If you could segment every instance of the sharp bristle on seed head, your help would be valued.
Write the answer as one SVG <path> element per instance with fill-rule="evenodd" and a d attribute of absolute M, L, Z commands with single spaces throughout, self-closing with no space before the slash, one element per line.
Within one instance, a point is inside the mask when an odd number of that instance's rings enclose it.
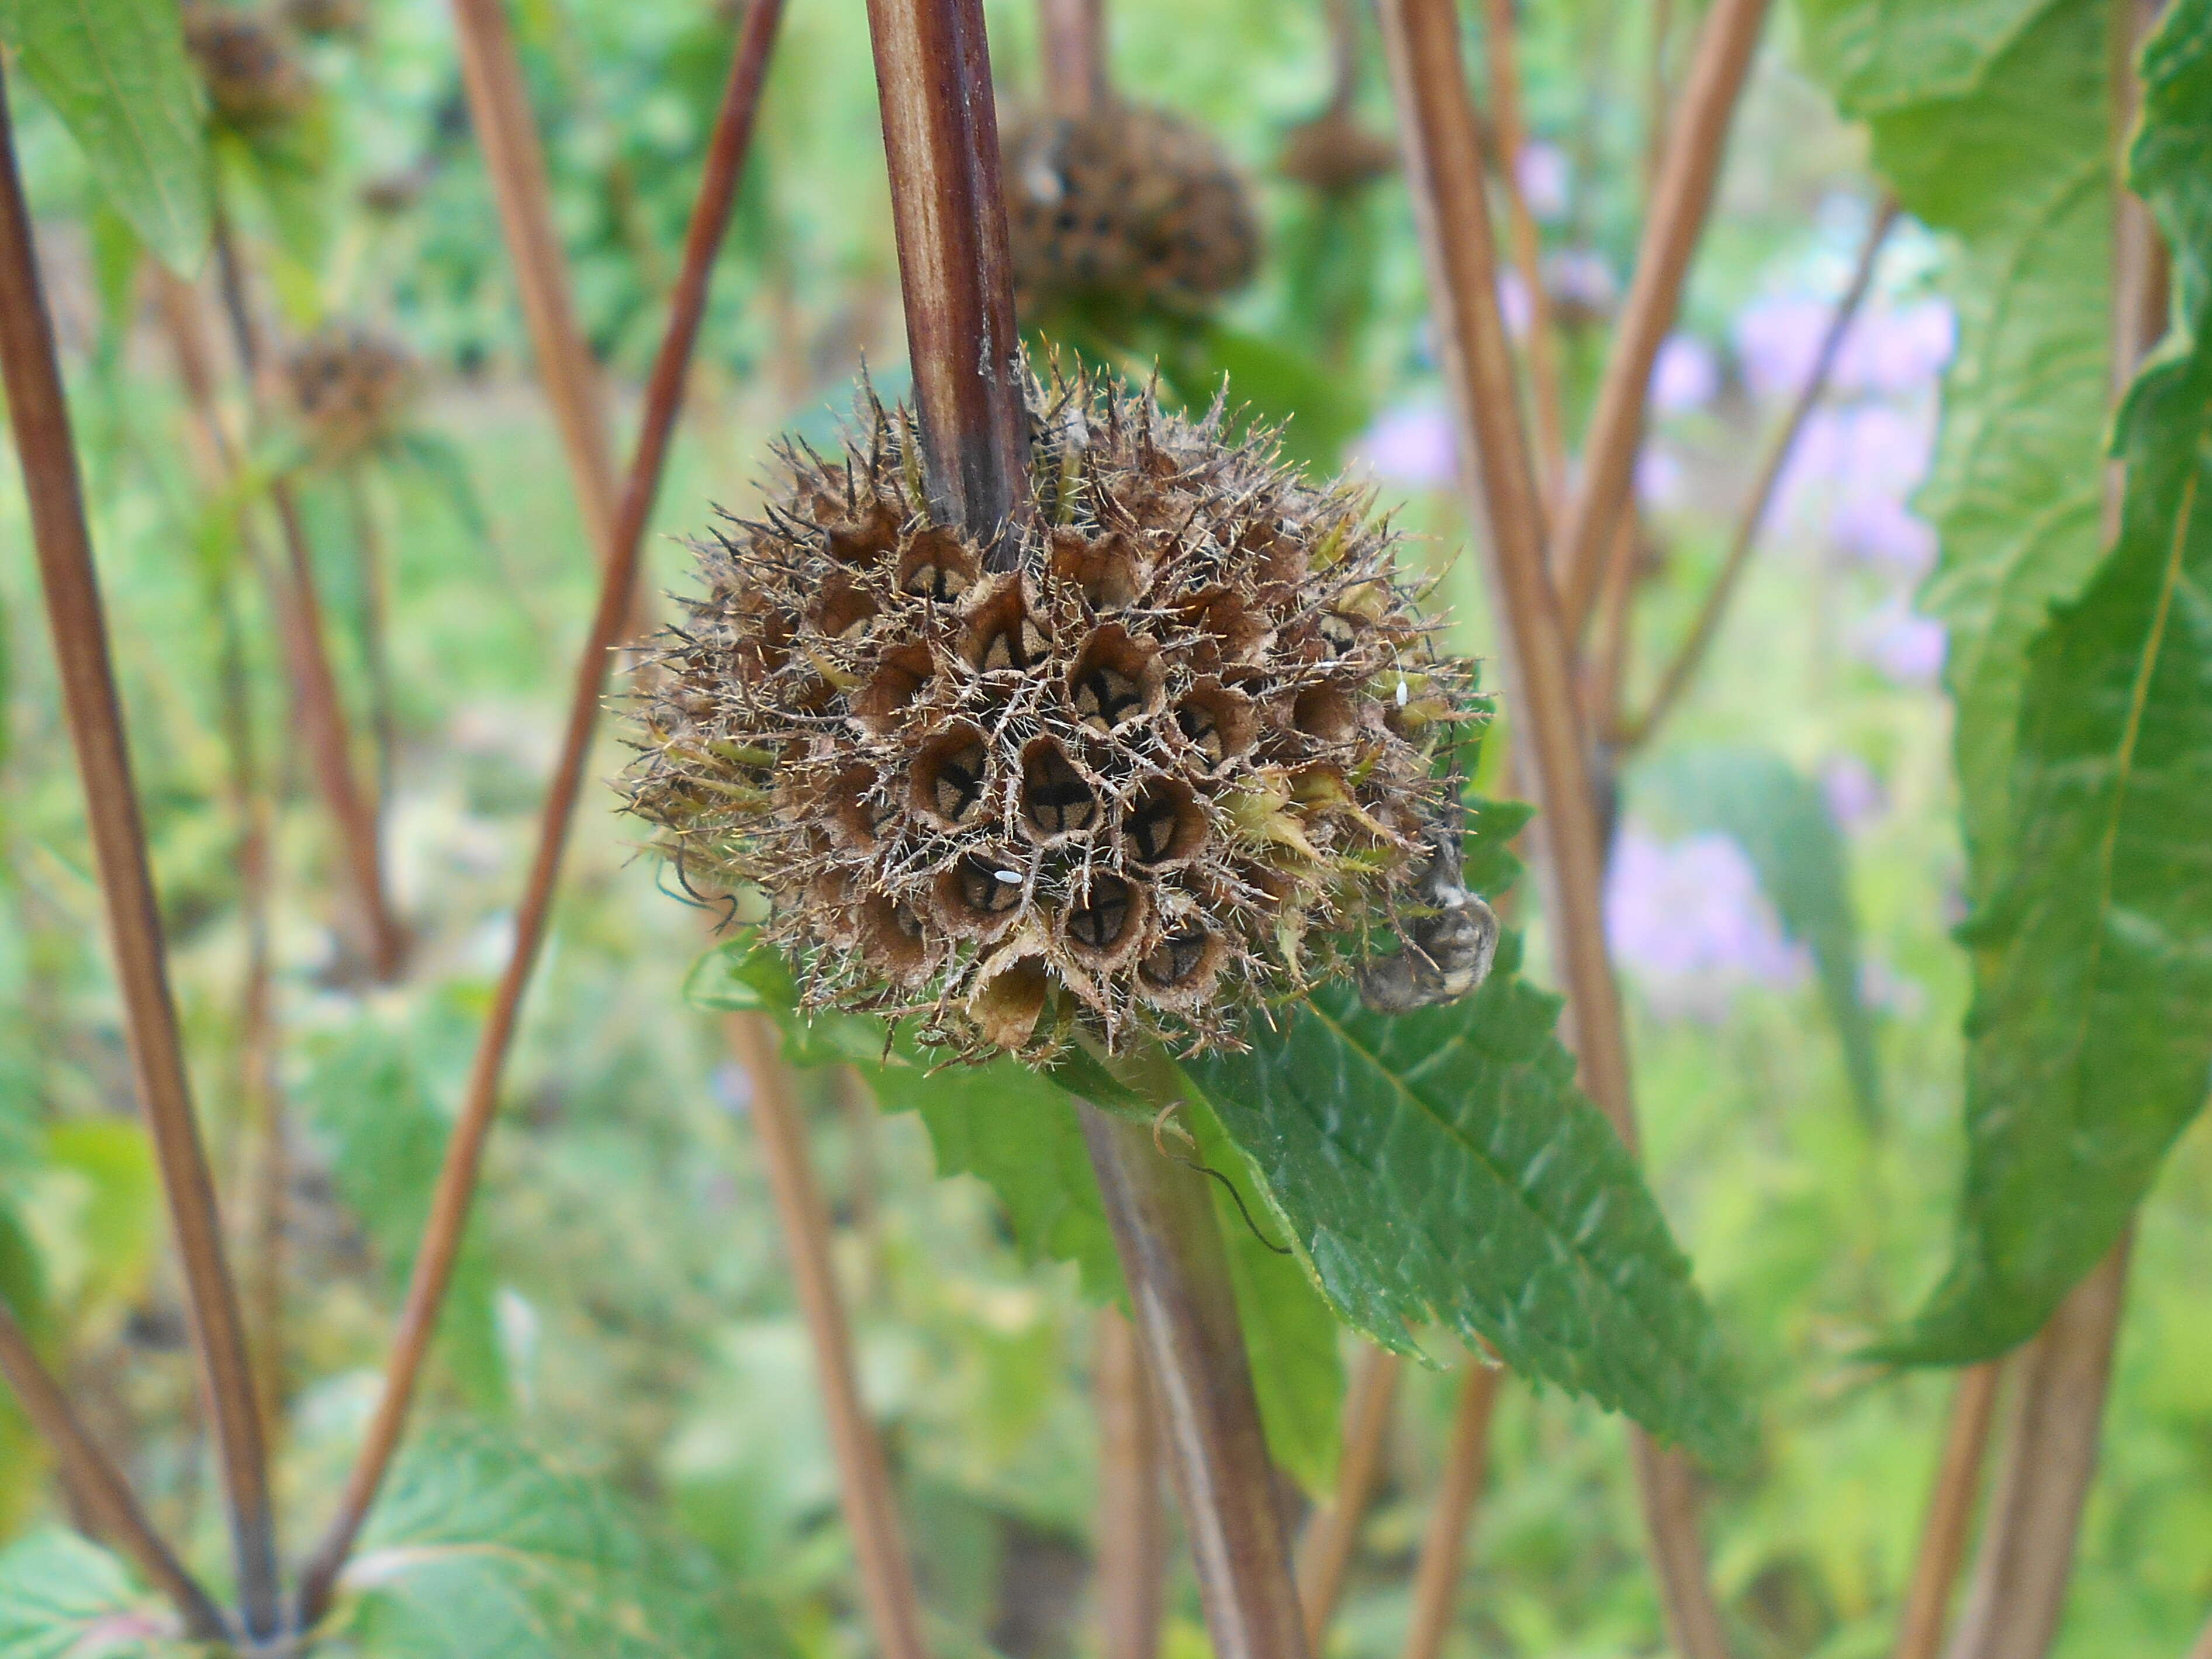
<path fill-rule="evenodd" d="M 1268 441 L 1233 439 L 1219 410 L 1194 422 L 1130 388 L 1060 374 L 1030 387 L 1038 499 L 1066 509 L 1013 527 L 1013 568 L 987 562 L 977 539 L 931 520 L 908 408 L 881 405 L 865 386 L 842 451 L 781 446 L 763 507 L 722 520 L 698 550 L 700 589 L 638 683 L 624 795 L 696 882 L 760 890 L 770 939 L 799 960 L 808 1005 L 918 1018 L 918 1029 L 972 1058 L 1009 1047 L 1034 1060 L 1079 1032 L 1109 1048 L 1162 1041 L 1181 1050 L 1236 1042 L 1246 1014 L 1358 959 L 1409 905 L 1426 823 L 1454 811 L 1443 775 L 1480 711 L 1473 665 L 1443 653 L 1385 527 L 1349 486 L 1310 484 L 1278 464 Z M 1069 447 L 1079 443 L 1080 483 L 1060 499 Z"/>

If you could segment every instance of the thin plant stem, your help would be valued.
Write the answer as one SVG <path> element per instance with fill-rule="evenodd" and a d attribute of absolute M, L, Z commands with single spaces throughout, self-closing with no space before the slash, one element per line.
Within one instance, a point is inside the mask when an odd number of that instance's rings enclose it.
<path fill-rule="evenodd" d="M 1110 95 L 1106 53 L 1103 0 L 1039 0 L 1039 17 L 1047 105 L 1056 116 L 1080 117 L 1103 105 Z"/>
<path fill-rule="evenodd" d="M 1413 1607 L 1402 1659 L 1438 1659 L 1450 1629 L 1464 1561 L 1467 1533 L 1486 1476 L 1491 1421 L 1503 1380 L 1502 1370 L 1478 1358 L 1469 1365 L 1459 1393 L 1443 1474 L 1421 1549 L 1413 1590 Z"/>
<path fill-rule="evenodd" d="M 1297 1553 L 1297 1574 L 1310 1650 L 1322 1652 L 1376 1486 L 1403 1363 L 1399 1354 L 1373 1347 L 1363 1352 L 1345 1404 L 1336 1492 L 1330 1502 L 1318 1509 L 1309 1522 Z"/>
<path fill-rule="evenodd" d="M 1188 1536 L 1212 1652 L 1219 1659 L 1306 1659 L 1306 1632 L 1291 1569 L 1287 1534 L 1276 1493 L 1211 1190 L 1201 1176 L 1162 1156 L 1146 1126 L 1083 1103 L 1079 1111 L 1131 1298 L 1134 1319 L 1158 1395 L 1167 1459 Z"/>
<path fill-rule="evenodd" d="M 1548 514 L 1563 505 L 1566 493 L 1567 459 L 1558 348 L 1549 296 L 1541 266 L 1540 237 L 1521 185 L 1519 166 L 1528 143 L 1521 100 L 1516 0 L 1484 0 L 1491 125 L 1496 140 L 1497 171 L 1514 262 L 1528 295 L 1529 310 L 1526 350 L 1543 501 Z"/>
<path fill-rule="evenodd" d="M 1890 198 L 1878 210 L 1861 247 L 1850 282 L 1829 320 L 1813 362 L 1782 424 L 1771 439 L 1751 489 L 1741 509 L 1726 556 L 1686 635 L 1661 676 L 1645 713 L 1625 726 L 1618 738 L 1621 747 L 1631 750 L 1645 745 L 1693 680 L 1712 644 L 1740 575 L 1748 562 L 1797 440 L 1823 397 L 1855 317 L 1871 286 L 1881 249 L 1899 213 L 1896 201 Z"/>
<path fill-rule="evenodd" d="M 347 466 L 343 481 L 353 526 L 362 591 L 362 646 L 369 685 L 372 734 L 375 757 L 375 799 L 387 809 L 392 795 L 397 746 L 397 719 L 395 690 L 390 653 L 390 576 L 385 547 L 361 465 L 356 464 Z"/>
<path fill-rule="evenodd" d="M 808 1156 L 805 1128 L 771 1026 L 763 1015 L 738 1013 L 724 1020 L 731 1048 L 752 1080 L 749 1115 L 757 1132 L 817 1364 L 817 1375 L 871 1628 L 882 1659 L 926 1659 L 920 1604 L 884 1449 L 861 1396 L 848 1322 L 835 1271 L 830 1218 Z"/>
<path fill-rule="evenodd" d="M 1128 1316 L 1109 1307 L 1097 1316 L 1097 1385 L 1100 1434 L 1100 1464 L 1096 1601 L 1101 1613 L 1103 1659 L 1158 1659 L 1165 1608 L 1168 1541 L 1163 1493 L 1160 1425 L 1139 1336 Z"/>
<path fill-rule="evenodd" d="M 554 222 L 550 182 L 542 143 L 532 115 L 503 0 L 452 0 L 465 91 L 515 276 L 541 382 L 547 392 L 587 535 L 603 566 L 618 557 L 617 484 L 597 370 L 577 318 L 565 255 Z"/>
<path fill-rule="evenodd" d="M 2096 1469 L 2102 1413 L 2124 1297 L 2131 1229 L 2091 1274 L 2069 1293 L 2014 1364 L 2016 1395 L 2005 1433 L 2004 1451 L 1964 1607 L 1946 1653 L 1947 1659 L 2042 1659 L 2051 1648 L 2071 1575 L 2081 1513 Z"/>
<path fill-rule="evenodd" d="M 393 981 L 404 963 L 405 939 L 389 899 L 384 875 L 379 813 L 375 802 L 363 793 L 356 773 L 355 739 L 330 653 L 313 552 L 289 480 L 272 478 L 267 489 L 286 552 L 282 571 L 261 561 L 262 576 L 270 590 L 303 732 L 307 737 L 316 781 L 342 842 L 373 972 L 379 981 Z M 246 386 L 249 409 L 255 407 L 264 352 L 251 306 L 243 264 L 226 218 L 219 210 L 214 225 L 217 281 Z"/>
<path fill-rule="evenodd" d="M 1892 1659 L 1937 1659 L 1960 1571 L 1964 1560 L 1978 1501 L 2002 1364 L 1991 1360 L 1961 1370 L 1956 1377 L 1943 1444 Z"/>
<path fill-rule="evenodd" d="M 1692 62 L 1668 137 L 1627 298 L 1620 318 L 1584 446 L 1582 482 L 1565 517 L 1555 551 L 1567 638 L 1580 640 L 1598 591 L 1617 520 L 1627 504 L 1654 363 L 1676 316 L 1687 271 L 1701 234 L 1725 152 L 1728 133 L 1768 8 L 1768 0 L 1715 0 L 1701 27 Z"/>
<path fill-rule="evenodd" d="M 46 1368 L 5 1301 L 0 1299 L 0 1373 L 43 1441 L 52 1451 L 73 1504 L 98 1535 L 122 1551 L 177 1610 L 187 1636 L 197 1641 L 224 1641 L 229 1633 L 221 1611 L 155 1531 L 121 1474 L 92 1439 L 75 1413 L 59 1381 Z"/>
<path fill-rule="evenodd" d="M 418 1248 L 378 1406 L 330 1526 L 302 1576 L 302 1627 L 319 1620 L 399 1442 L 459 1251 L 522 1002 L 549 927 L 550 909 L 599 718 L 609 654 L 619 642 L 629 613 L 645 526 L 656 497 L 706 305 L 714 257 L 724 235 L 749 144 L 782 0 L 756 0 L 741 28 L 690 218 L 667 324 L 646 388 L 640 433 L 589 631 L 578 657 L 563 743 L 541 812 L 538 838 L 514 927 L 514 939 L 480 1040 Z"/>
<path fill-rule="evenodd" d="M 23 479 L 65 713 L 83 791 L 133 1068 L 175 1235 L 204 1394 L 214 1431 L 248 1636 L 274 1635 L 278 1620 L 276 1540 L 253 1376 L 207 1160 L 198 1131 L 156 902 L 56 348 L 16 162 L 4 86 L 0 84 L 0 371 Z"/>
<path fill-rule="evenodd" d="M 1632 641 L 1632 611 L 1643 568 L 1645 530 L 1641 514 L 1632 507 L 1618 521 L 1615 546 L 1608 559 L 1604 588 L 1601 594 L 1595 646 L 1587 663 L 1588 702 L 1599 745 L 1592 761 L 1593 775 L 1599 775 L 1617 763 L 1611 738 L 1619 726 Z"/>
<path fill-rule="evenodd" d="M 1568 1028 L 1583 1086 L 1632 1149 L 1638 1139 L 1625 1029 L 1603 930 L 1601 902 L 1603 853 L 1571 653 L 1545 558 L 1542 521 L 1496 290 L 1497 260 L 1484 199 L 1482 154 L 1460 57 L 1456 14 L 1450 0 L 1384 0 L 1380 7 L 1442 358 L 1456 405 L 1464 476 L 1489 533 L 1483 543 L 1492 600 L 1507 626 L 1507 683 L 1527 769 L 1540 809 L 1545 908 L 1568 995 Z M 1697 1532 L 1692 1475 L 1679 1453 L 1662 1452 L 1640 1429 L 1632 1437 L 1646 1528 L 1674 1643 L 1690 1659 L 1723 1659 L 1729 1653 Z M 1717 0 L 1716 16 L 1735 0 Z"/>

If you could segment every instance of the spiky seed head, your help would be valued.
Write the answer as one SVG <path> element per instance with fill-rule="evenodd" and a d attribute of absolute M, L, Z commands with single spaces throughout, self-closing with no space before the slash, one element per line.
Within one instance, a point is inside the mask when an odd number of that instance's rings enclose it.
<path fill-rule="evenodd" d="M 301 422 L 318 460 L 337 465 L 355 459 L 393 432 L 416 387 L 416 366 L 411 355 L 397 340 L 360 324 L 337 323 L 326 325 L 294 346 L 280 367 L 289 404 Z"/>
<path fill-rule="evenodd" d="M 759 518 L 728 520 L 698 549 L 704 585 L 644 676 L 627 796 L 696 884 L 755 884 L 769 898 L 768 934 L 800 959 L 811 1003 L 921 1018 L 923 1036 L 975 1055 L 1003 1048 L 1036 1057 L 1082 1030 L 1112 1050 L 1146 1038 L 1186 1048 L 1234 1041 L 1250 1006 L 1304 988 L 1431 914 L 1431 827 L 1457 812 L 1439 761 L 1480 716 L 1472 665 L 1443 653 L 1363 489 L 1306 483 L 1264 437 L 1231 438 L 1220 407 L 1194 422 L 1111 383 L 1059 380 L 1030 386 L 1035 514 L 1010 529 L 999 555 L 930 520 L 912 419 L 864 391 L 842 453 L 787 449 Z"/>
<path fill-rule="evenodd" d="M 258 11 L 212 0 L 192 0 L 183 9 L 184 41 L 198 70 L 216 121 L 242 134 L 256 135 L 288 123 L 303 112 L 313 100 L 313 82 L 282 24 Z"/>
<path fill-rule="evenodd" d="M 1369 131 L 1344 106 L 1334 104 L 1320 114 L 1297 125 L 1287 132 L 1276 164 L 1280 173 L 1324 197 L 1346 196 L 1394 171 L 1399 163 L 1396 147 L 1389 140 Z"/>
<path fill-rule="evenodd" d="M 1073 300 L 1190 311 L 1245 285 L 1257 266 L 1259 234 L 1248 188 L 1219 146 L 1199 127 L 1160 109 L 1111 100 L 1079 118 L 1040 113 L 1010 120 L 1001 141 L 1010 240 L 1018 304 L 1025 315 Z"/>

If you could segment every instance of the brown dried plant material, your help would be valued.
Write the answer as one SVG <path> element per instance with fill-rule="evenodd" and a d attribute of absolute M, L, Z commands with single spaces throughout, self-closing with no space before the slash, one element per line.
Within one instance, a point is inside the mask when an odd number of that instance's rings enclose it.
<path fill-rule="evenodd" d="M 1398 147 L 1391 139 L 1366 129 L 1346 106 L 1334 104 L 1321 113 L 1294 126 L 1286 133 L 1276 167 L 1284 176 L 1324 197 L 1347 196 L 1395 171 L 1399 164 Z"/>
<path fill-rule="evenodd" d="M 1009 236 L 1018 307 L 1024 316 L 1073 301 L 1190 311 L 1245 285 L 1256 268 L 1261 239 L 1247 186 L 1218 145 L 1198 126 L 1160 109 L 1111 100 L 1080 116 L 1042 114 L 1014 120 L 1005 130 L 1002 144 Z"/>
<path fill-rule="evenodd" d="M 1263 437 L 1231 441 L 1219 408 L 1196 422 L 1160 411 L 1146 395 L 1085 380 L 1030 386 L 1036 521 L 1018 528 L 1019 568 L 986 575 L 979 546 L 927 519 L 910 417 L 864 392 L 844 454 L 787 451 L 761 520 L 731 521 L 699 550 L 705 585 L 647 680 L 628 796 L 694 884 L 756 884 L 769 898 L 768 936 L 800 958 L 812 1004 L 921 1018 L 923 1038 L 976 1056 L 999 1048 L 1040 1056 L 1082 1030 L 1112 1050 L 1150 1038 L 1190 1048 L 1234 1040 L 1244 1012 L 1376 951 L 1393 930 L 1420 946 L 1437 915 L 1433 825 L 1453 821 L 1449 756 L 1479 715 L 1472 664 L 1441 654 L 1365 490 L 1305 483 Z"/>
<path fill-rule="evenodd" d="M 314 99 L 314 83 L 282 23 L 258 11 L 206 0 L 191 0 L 183 11 L 184 39 L 207 92 L 216 122 L 250 137 L 284 125 L 303 113 Z"/>
<path fill-rule="evenodd" d="M 411 355 L 395 339 L 358 324 L 327 325 L 295 346 L 280 367 L 286 404 L 300 421 L 318 460 L 333 465 L 352 460 L 393 434 L 417 386 L 416 364 Z"/>
<path fill-rule="evenodd" d="M 368 22 L 367 0 L 284 0 L 283 16 L 289 25 L 304 35 L 322 38 L 359 36 L 365 32 Z"/>

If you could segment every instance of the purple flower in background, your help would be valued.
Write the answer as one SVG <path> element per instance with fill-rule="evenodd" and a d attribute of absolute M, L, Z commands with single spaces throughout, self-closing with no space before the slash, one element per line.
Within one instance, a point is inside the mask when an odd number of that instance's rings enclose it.
<path fill-rule="evenodd" d="M 1711 400 L 1719 389 L 1720 375 L 1717 362 L 1711 349 L 1693 336 L 1675 334 L 1663 343 L 1655 362 L 1650 391 L 1650 402 L 1660 413 L 1680 413 L 1702 407 Z"/>
<path fill-rule="evenodd" d="M 1733 325 L 1734 345 L 1749 388 L 1760 398 L 1775 399 L 1796 395 L 1809 374 L 1832 313 L 1832 306 L 1808 295 L 1789 295 L 1757 301 L 1738 313 Z"/>
<path fill-rule="evenodd" d="M 1912 514 L 1901 500 L 1885 496 L 1869 495 L 1841 502 L 1830 519 L 1830 532 L 1837 545 L 1848 555 L 1868 562 L 1892 567 L 1916 579 L 1932 565 L 1938 548 L 1935 530 Z"/>
<path fill-rule="evenodd" d="M 1846 752 L 1833 756 L 1821 769 L 1820 781 L 1829 810 L 1837 820 L 1846 830 L 1856 830 L 1872 823 L 1888 808 L 1885 789 L 1869 765 L 1858 756 Z"/>
<path fill-rule="evenodd" d="M 1946 659 L 1947 636 L 1942 624 L 1911 611 L 1904 595 L 1896 596 L 1861 625 L 1856 643 L 1856 653 L 1895 684 L 1911 687 L 1930 686 L 1939 678 Z"/>
<path fill-rule="evenodd" d="M 1553 222 L 1564 216 L 1569 209 L 1571 184 L 1571 166 L 1565 154 L 1557 146 L 1540 139 L 1525 143 L 1516 161 L 1516 173 L 1522 198 L 1531 215 L 1540 222 Z"/>
<path fill-rule="evenodd" d="M 1589 249 L 1559 250 L 1544 258 L 1541 272 L 1548 292 L 1558 304 L 1601 316 L 1610 312 L 1618 296 L 1618 283 L 1602 256 Z"/>
<path fill-rule="evenodd" d="M 1637 498 L 1646 506 L 1662 508 L 1675 505 L 1682 495 L 1683 467 L 1675 456 L 1655 445 L 1646 444 L 1638 455 L 1634 477 Z"/>
<path fill-rule="evenodd" d="M 1810 974 L 1809 952 L 1787 939 L 1759 888 L 1755 870 L 1740 845 L 1727 836 L 1708 832 L 1666 844 L 1631 823 L 1620 836 L 1607 875 L 1605 904 L 1607 943 L 1616 958 L 1634 976 L 1656 1009 L 1665 1014 L 1718 1019 L 1735 992 L 1749 986 L 1791 987 L 1802 983 Z"/>
<path fill-rule="evenodd" d="M 1352 447 L 1351 460 L 1381 480 L 1421 488 L 1441 488 L 1451 484 L 1456 475 L 1456 439 L 1450 419 L 1441 408 L 1428 404 L 1404 404 L 1385 411 Z"/>
<path fill-rule="evenodd" d="M 1897 307 L 1878 303 L 1861 310 L 1845 337 L 1829 383 L 1834 391 L 1846 394 L 1908 395 L 1931 386 L 1955 349 L 1955 318 L 1948 302 L 1932 297 Z M 1833 301 L 1801 294 L 1784 294 L 1755 301 L 1738 313 L 1733 327 L 1734 342 L 1748 386 L 1761 399 L 1778 400 L 1796 396 L 1809 375 L 1833 316 Z"/>
<path fill-rule="evenodd" d="M 1780 488 L 1781 514 L 1788 520 L 1821 532 L 1851 555 L 1915 573 L 1924 568 L 1935 550 L 1934 532 L 1911 514 L 1905 501 L 1925 476 L 1931 459 L 1936 412 L 1931 400 L 1905 410 L 1884 402 L 1866 402 L 1817 410 L 1808 417 L 1793 447 Z"/>
<path fill-rule="evenodd" d="M 1501 271 L 1498 280 L 1498 299 L 1504 323 L 1510 336 L 1516 341 L 1526 338 L 1533 322 L 1534 309 L 1528 288 L 1517 269 L 1509 266 Z"/>

